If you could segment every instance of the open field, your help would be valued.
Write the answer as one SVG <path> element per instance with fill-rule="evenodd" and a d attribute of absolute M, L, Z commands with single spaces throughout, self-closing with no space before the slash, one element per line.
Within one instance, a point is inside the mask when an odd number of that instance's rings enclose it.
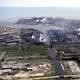
<path fill-rule="evenodd" d="M 28 56 L 39 56 L 37 57 L 42 56 L 46 56 L 47 58 L 48 54 L 48 50 L 46 45 L 37 45 L 31 44 L 27 44 L 25 45 L 21 46 L 23 45 L 19 46 L 7 46 L 3 49 L 6 51 L 7 51 L 7 55 L 11 57 L 12 56 L 25 56 L 23 57 Z"/>

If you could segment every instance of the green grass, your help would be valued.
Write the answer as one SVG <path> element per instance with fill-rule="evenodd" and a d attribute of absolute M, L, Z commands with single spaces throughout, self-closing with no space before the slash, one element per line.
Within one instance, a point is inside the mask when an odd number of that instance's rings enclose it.
<path fill-rule="evenodd" d="M 12 56 L 47 56 L 48 58 L 48 46 L 43 44 L 42 45 L 30 44 L 27 44 L 23 45 L 19 46 L 21 47 L 17 46 L 9 46 L 11 47 L 7 46 L 4 48 L 2 49 L 6 51 L 7 51 L 7 55 Z"/>

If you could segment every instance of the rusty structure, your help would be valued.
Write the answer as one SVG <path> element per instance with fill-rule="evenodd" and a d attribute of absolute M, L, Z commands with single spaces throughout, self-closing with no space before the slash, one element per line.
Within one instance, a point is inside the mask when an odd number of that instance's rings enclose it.
<path fill-rule="evenodd" d="M 80 42 L 68 42 L 70 43 L 67 42 L 65 43 L 56 43 L 52 44 L 52 48 L 53 46 L 56 50 L 57 55 L 58 59 L 63 60 L 76 60 L 80 61 Z"/>

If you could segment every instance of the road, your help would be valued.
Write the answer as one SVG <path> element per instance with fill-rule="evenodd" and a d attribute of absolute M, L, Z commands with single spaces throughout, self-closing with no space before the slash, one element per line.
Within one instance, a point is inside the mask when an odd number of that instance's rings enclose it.
<path fill-rule="evenodd" d="M 0 61 L 3 60 L 4 57 L 6 53 L 6 51 L 5 51 L 1 53 L 0 57 Z"/>
<path fill-rule="evenodd" d="M 49 55 L 51 58 L 56 70 L 56 75 L 61 76 L 59 75 L 64 75 L 64 68 L 60 61 L 57 59 L 57 56 L 55 48 L 51 48 L 51 46 L 49 46 L 48 51 L 49 49 Z M 50 45 L 49 37 L 48 36 L 46 33 L 44 33 L 47 39 L 47 44 Z M 59 78 L 58 80 L 60 80 Z"/>
<path fill-rule="evenodd" d="M 48 48 L 49 52 L 49 54 L 55 67 L 56 72 L 54 73 L 59 76 L 61 75 L 64 75 L 64 70 L 61 63 L 60 62 L 57 58 L 56 56 L 57 56 L 54 48 Z M 62 79 L 57 79 L 60 80 Z"/>

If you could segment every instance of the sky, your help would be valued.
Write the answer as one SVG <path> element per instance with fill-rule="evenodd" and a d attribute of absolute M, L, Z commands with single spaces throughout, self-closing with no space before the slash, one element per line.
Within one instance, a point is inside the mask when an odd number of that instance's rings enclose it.
<path fill-rule="evenodd" d="M 33 8 L 33 6 L 40 7 L 80 7 L 80 0 L 0 0 L 0 6 L 20 6 L 20 7 L 24 6 L 28 7 L 32 6 Z"/>

